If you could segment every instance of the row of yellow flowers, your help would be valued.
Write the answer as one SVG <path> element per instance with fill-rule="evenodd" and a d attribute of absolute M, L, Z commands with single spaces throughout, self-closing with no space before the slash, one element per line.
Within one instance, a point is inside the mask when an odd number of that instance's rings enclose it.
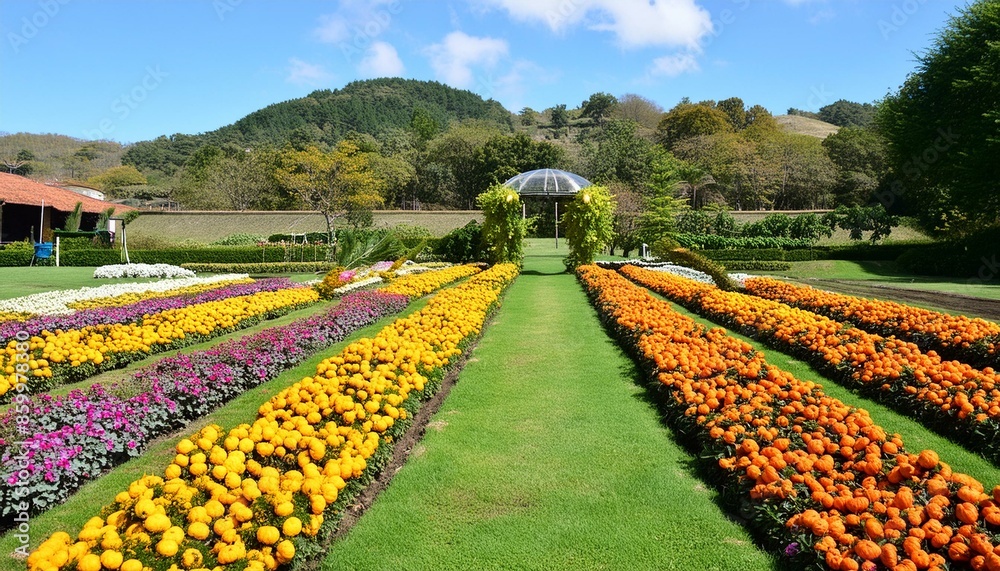
<path fill-rule="evenodd" d="M 666 390 L 670 421 L 701 448 L 700 458 L 714 458 L 725 494 L 760 533 L 799 565 L 844 571 L 978 569 L 1000 569 L 1000 545 L 995 538 L 1000 528 L 1000 487 L 989 494 L 973 477 L 954 472 L 930 449 L 917 454 L 906 453 L 900 435 L 889 435 L 865 412 L 824 394 L 820 385 L 798 379 L 766 363 L 762 354 L 718 329 L 706 330 L 613 272 L 590 266 L 580 268 L 580 277 L 606 322 Z"/>
<path fill-rule="evenodd" d="M 482 328 L 488 315 L 519 270 L 512 264 L 501 264 L 433 297 L 425 308 L 382 329 L 375 337 L 359 340 L 317 366 L 316 374 L 287 388 L 260 407 L 257 419 L 226 432 L 212 425 L 177 443 L 177 455 L 162 477 L 148 475 L 134 482 L 97 516 L 91 519 L 75 539 L 63 531 L 52 535 L 27 560 L 29 570 L 56 571 L 217 569 L 264 570 L 287 564 L 319 533 L 325 518 L 339 515 L 347 502 L 342 490 L 358 491 L 362 474 L 371 474 L 373 456 L 385 458 L 393 440 L 401 434 L 418 403 L 443 375 L 443 369 Z"/>
<path fill-rule="evenodd" d="M 139 302 L 145 300 L 195 294 L 237 284 L 246 284 L 255 282 L 252 278 L 246 277 L 238 279 L 216 281 L 198 284 L 161 291 L 129 292 L 114 296 L 96 298 L 77 301 L 66 304 L 68 308 L 78 310 L 120 306 Z"/>
<path fill-rule="evenodd" d="M 891 301 L 860 298 L 792 284 L 771 278 L 758 277 L 747 279 L 745 285 L 748 293 L 825 315 L 834 319 L 852 322 L 864 329 L 884 335 L 891 335 L 914 342 L 924 349 L 941 351 L 947 355 L 974 364 L 999 364 L 997 351 L 1000 346 L 1000 325 L 983 319 L 943 313 Z"/>
<path fill-rule="evenodd" d="M 952 435 L 956 428 L 963 429 L 969 438 L 993 441 L 1000 437 L 1000 375 L 991 368 L 977 369 L 963 362 L 945 360 L 932 351 L 924 353 L 915 344 L 891 337 L 885 338 L 817 314 L 778 302 L 735 292 L 726 292 L 712 286 L 670 274 L 626 266 L 620 271 L 629 278 L 714 319 L 739 327 L 748 333 L 797 354 L 841 381 L 854 384 L 862 389 L 899 407 L 926 417 L 933 415 L 942 431 Z"/>
<path fill-rule="evenodd" d="M 274 291 L 266 291 L 193 305 L 144 316 L 141 323 L 122 323 L 96 325 L 65 331 L 45 331 L 29 339 L 29 355 L 28 392 L 34 393 L 49 388 L 59 381 L 64 382 L 88 377 L 103 369 L 107 369 L 184 340 L 192 335 L 206 337 L 235 327 L 245 320 L 275 311 L 317 302 L 318 294 L 310 288 L 287 288 Z M 5 374 L 0 380 L 0 396 L 7 394 L 16 386 L 15 367 L 17 356 L 17 342 L 12 340 L 0 354 L 0 368 Z M 53 380 L 53 366 L 59 367 L 67 378 Z"/>
<path fill-rule="evenodd" d="M 384 292 L 405 295 L 411 299 L 415 299 L 435 291 L 445 284 L 479 273 L 482 268 L 469 264 L 450 267 L 428 272 L 413 273 L 395 278 L 387 285 L 378 289 Z"/>

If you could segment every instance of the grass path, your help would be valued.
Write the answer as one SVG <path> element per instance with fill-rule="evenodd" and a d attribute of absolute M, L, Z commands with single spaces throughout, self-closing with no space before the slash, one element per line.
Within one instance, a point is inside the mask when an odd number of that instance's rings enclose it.
<path fill-rule="evenodd" d="M 512 285 L 502 307 L 440 411 L 430 422 L 426 435 L 392 483 L 345 538 L 331 547 L 322 569 L 690 569 L 775 570 L 777 561 L 754 545 L 745 529 L 727 517 L 714 502 L 714 493 L 693 475 L 692 458 L 674 442 L 636 381 L 632 363 L 606 335 L 573 275 L 563 273 L 561 258 L 566 253 L 533 242 L 523 275 Z"/>

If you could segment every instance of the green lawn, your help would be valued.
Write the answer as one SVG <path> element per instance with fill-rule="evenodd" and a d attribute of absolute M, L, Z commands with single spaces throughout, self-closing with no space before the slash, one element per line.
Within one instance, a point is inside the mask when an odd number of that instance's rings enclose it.
<path fill-rule="evenodd" d="M 1000 299 L 1000 283 L 992 282 L 983 284 L 972 282 L 968 279 L 922 276 L 915 275 L 899 271 L 893 261 L 870 261 L 818 260 L 805 262 L 793 262 L 790 270 L 770 272 L 752 272 L 808 282 L 811 278 L 864 281 L 870 285 L 880 285 L 929 291 L 937 291 L 990 299 Z"/>
<path fill-rule="evenodd" d="M 562 272 L 565 246 L 556 252 L 549 241 L 530 241 L 523 275 L 511 286 L 504 303 L 443 406 L 429 424 L 427 433 L 399 474 L 345 538 L 331 547 L 322 569 L 734 569 L 775 569 L 776 558 L 759 550 L 743 527 L 729 519 L 715 502 L 715 493 L 694 475 L 693 459 L 675 442 L 637 381 L 633 364 L 606 335 L 574 276 Z"/>

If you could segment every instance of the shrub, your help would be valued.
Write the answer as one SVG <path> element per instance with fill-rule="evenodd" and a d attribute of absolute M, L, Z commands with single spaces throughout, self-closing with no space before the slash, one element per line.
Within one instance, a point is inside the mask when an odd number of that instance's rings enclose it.
<path fill-rule="evenodd" d="M 768 215 L 763 219 L 756 222 L 744 225 L 741 230 L 742 236 L 755 237 L 788 237 L 792 222 L 792 218 L 786 214 L 776 213 Z"/>
<path fill-rule="evenodd" d="M 264 237 L 260 235 L 248 233 L 234 233 L 212 243 L 212 245 L 225 246 L 254 246 L 265 241 Z"/>
<path fill-rule="evenodd" d="M 482 227 L 475 219 L 464 226 L 453 230 L 439 240 L 433 250 L 435 255 L 439 256 L 442 260 L 454 263 L 466 263 L 484 260 L 482 248 Z"/>
<path fill-rule="evenodd" d="M 682 248 L 674 241 L 668 238 L 664 238 L 654 243 L 651 250 L 654 257 L 663 260 L 668 261 L 708 274 L 719 288 L 728 291 L 737 289 L 736 285 L 729 277 L 723 267 L 704 257 L 695 252 Z"/>
<path fill-rule="evenodd" d="M 293 238 L 292 234 L 273 234 L 267 237 L 267 242 L 292 242 L 294 241 L 301 242 L 302 238 L 301 234 Z M 310 232 L 305 234 L 305 239 L 310 243 L 321 243 L 325 244 L 329 242 L 328 235 L 324 232 Z"/>
<path fill-rule="evenodd" d="M 600 186 L 592 186 L 580 191 L 568 205 L 563 219 L 566 230 L 566 240 L 571 251 L 565 261 L 568 269 L 592 263 L 596 254 L 607 247 L 611 243 L 613 236 L 613 215 L 615 203 L 608 190 Z"/>
<path fill-rule="evenodd" d="M 791 268 L 791 264 L 787 262 L 763 260 L 736 260 L 724 262 L 724 266 L 725 270 L 730 272 L 739 271 L 786 271 Z"/>
<path fill-rule="evenodd" d="M 15 242 L 5 245 L 0 252 L 0 266 L 6 267 L 25 266 L 29 265 L 33 256 L 34 250 L 33 245 L 29 242 L 24 241 L 20 242 Z"/>
<path fill-rule="evenodd" d="M 326 272 L 335 265 L 331 262 L 269 262 L 267 263 L 185 263 L 181 267 L 200 273 L 241 273 L 258 275 L 266 274 L 307 273 Z"/>
<path fill-rule="evenodd" d="M 785 237 L 763 236 L 723 236 L 711 234 L 699 234 L 681 233 L 674 236 L 678 243 L 687 248 L 708 250 L 719 249 L 751 249 L 766 248 L 777 249 L 809 248 L 814 240 L 804 239 L 796 239 Z"/>

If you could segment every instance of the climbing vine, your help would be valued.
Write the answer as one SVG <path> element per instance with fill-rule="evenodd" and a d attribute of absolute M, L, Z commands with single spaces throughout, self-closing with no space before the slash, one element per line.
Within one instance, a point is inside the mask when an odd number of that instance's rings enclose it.
<path fill-rule="evenodd" d="M 606 188 L 599 186 L 591 186 L 579 191 L 567 207 L 562 223 L 565 228 L 566 236 L 570 251 L 569 255 L 565 260 L 567 267 L 572 269 L 578 266 L 592 263 L 596 254 L 607 247 L 613 239 L 613 216 L 615 208 L 614 200 Z"/>
<path fill-rule="evenodd" d="M 527 233 L 528 221 L 523 218 L 521 201 L 518 195 L 513 189 L 500 185 L 495 185 L 477 197 L 477 203 L 484 212 L 484 220 L 482 226 L 482 243 L 490 262 L 495 263 L 510 262 L 520 264 L 523 259 L 523 241 Z"/>

